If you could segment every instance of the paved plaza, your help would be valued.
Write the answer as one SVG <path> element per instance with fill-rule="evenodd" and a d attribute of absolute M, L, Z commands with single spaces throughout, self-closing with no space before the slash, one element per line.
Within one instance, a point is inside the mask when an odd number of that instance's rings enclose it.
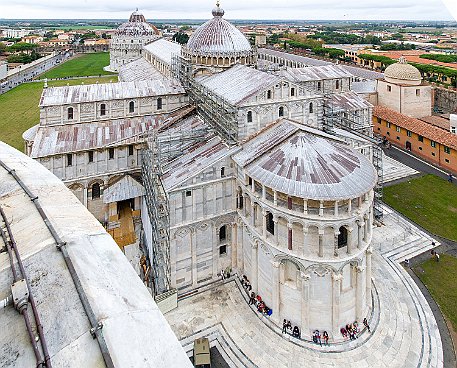
<path fill-rule="evenodd" d="M 232 280 L 180 301 L 177 309 L 165 315 L 177 336 L 188 353 L 192 351 L 193 339 L 206 335 L 231 367 L 289 367 L 343 367 L 347 366 L 368 367 L 443 367 L 443 355 L 440 334 L 432 312 L 424 297 L 400 263 L 405 259 L 431 249 L 433 239 L 396 214 L 386 209 L 383 226 L 375 228 L 373 240 L 373 298 L 375 306 L 371 318 L 372 333 L 363 330 L 358 340 L 322 348 L 308 341 L 300 341 L 282 335 L 280 329 L 273 326 L 249 306 L 245 298 L 244 292 L 236 281 Z"/>

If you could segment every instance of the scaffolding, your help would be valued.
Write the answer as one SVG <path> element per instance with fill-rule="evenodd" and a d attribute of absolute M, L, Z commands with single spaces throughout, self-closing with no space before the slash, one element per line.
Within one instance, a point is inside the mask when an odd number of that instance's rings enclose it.
<path fill-rule="evenodd" d="M 369 157 L 375 168 L 377 175 L 377 181 L 374 190 L 374 216 L 377 220 L 381 220 L 383 216 L 383 210 L 382 206 L 383 200 L 383 160 L 382 158 L 383 152 L 377 139 L 373 137 L 373 128 L 370 113 L 367 117 L 359 115 L 366 113 L 360 110 L 348 110 L 336 108 L 332 100 L 333 94 L 324 94 L 324 111 L 323 130 L 330 134 L 336 134 L 335 128 L 343 129 L 362 139 L 367 144 L 361 144 L 356 148 Z M 355 142 L 352 142 L 355 146 Z"/>
<path fill-rule="evenodd" d="M 178 55 L 172 57 L 172 75 L 179 80 L 182 84 L 190 98 L 192 104 L 197 107 L 197 111 L 204 121 L 210 123 L 218 135 L 229 145 L 235 145 L 238 140 L 238 126 L 237 119 L 238 109 L 225 99 L 217 95 L 203 85 L 194 78 L 192 67 L 188 60 Z"/>
<path fill-rule="evenodd" d="M 146 140 L 146 144 L 142 151 L 142 171 L 143 183 L 145 190 L 145 200 L 151 226 L 151 243 L 148 250 L 148 255 L 150 266 L 150 284 L 154 297 L 169 291 L 171 286 L 170 249 L 170 243 L 169 228 L 170 224 L 169 215 L 169 205 L 168 200 L 162 180 L 162 174 L 163 176 L 160 148 L 158 143 L 157 130 L 153 129 Z"/>

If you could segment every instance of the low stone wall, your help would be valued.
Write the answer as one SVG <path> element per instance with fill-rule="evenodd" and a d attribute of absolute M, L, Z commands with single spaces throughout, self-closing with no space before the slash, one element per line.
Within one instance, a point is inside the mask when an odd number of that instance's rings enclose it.
<path fill-rule="evenodd" d="M 448 113 L 457 112 L 457 89 L 447 89 L 438 87 L 433 89 L 433 107 L 436 112 Z"/>

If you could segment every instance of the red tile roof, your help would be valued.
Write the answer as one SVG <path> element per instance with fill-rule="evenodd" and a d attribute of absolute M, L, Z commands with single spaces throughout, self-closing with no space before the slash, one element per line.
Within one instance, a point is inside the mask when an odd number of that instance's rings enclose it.
<path fill-rule="evenodd" d="M 457 135 L 446 131 L 440 128 L 427 123 L 415 118 L 410 117 L 402 114 L 383 106 L 375 106 L 373 110 L 373 116 L 377 117 L 422 136 L 438 143 L 457 150 Z"/>

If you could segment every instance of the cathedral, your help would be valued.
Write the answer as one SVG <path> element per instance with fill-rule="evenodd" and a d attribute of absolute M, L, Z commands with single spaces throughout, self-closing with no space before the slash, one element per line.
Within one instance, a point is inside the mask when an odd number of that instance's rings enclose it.
<path fill-rule="evenodd" d="M 348 323 L 368 317 L 372 308 L 371 247 L 378 173 L 373 163 L 374 149 L 360 132 L 371 135 L 372 105 L 350 88 L 355 76 L 339 65 L 311 66 L 296 65 L 273 67 L 274 62 L 259 59 L 259 52 L 234 25 L 224 19 L 224 11 L 218 3 L 212 12 L 212 18 L 195 30 L 186 46 L 167 40 L 137 11 L 118 30 L 111 41 L 110 70 L 120 72 L 117 83 L 44 88 L 40 103 L 40 123 L 24 133 L 27 154 L 41 163 L 66 184 L 87 208 L 107 229 L 122 249 L 133 244 L 143 252 L 141 276 L 156 298 L 190 292 L 219 279 L 221 271 L 246 277 L 255 292 L 271 310 L 270 320 L 280 326 L 285 318 L 301 328 L 302 338 L 309 339 L 315 329 L 328 331 L 334 341 L 341 340 L 340 329 Z"/>

